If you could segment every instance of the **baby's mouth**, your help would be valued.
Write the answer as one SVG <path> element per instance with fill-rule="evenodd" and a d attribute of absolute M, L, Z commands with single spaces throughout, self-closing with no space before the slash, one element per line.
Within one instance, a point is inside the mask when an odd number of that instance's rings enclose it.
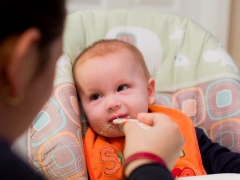
<path fill-rule="evenodd" d="M 119 126 L 118 125 L 113 123 L 113 120 L 118 119 L 128 119 L 131 117 L 127 115 L 118 115 L 120 116 L 116 116 L 112 117 L 110 121 L 109 120 L 110 124 L 111 124 L 115 126 Z"/>

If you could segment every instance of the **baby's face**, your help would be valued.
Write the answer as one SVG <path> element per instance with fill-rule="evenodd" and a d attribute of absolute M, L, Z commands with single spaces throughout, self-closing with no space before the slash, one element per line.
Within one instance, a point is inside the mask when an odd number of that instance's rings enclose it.
<path fill-rule="evenodd" d="M 78 90 L 83 108 L 89 123 L 95 132 L 103 136 L 110 137 L 119 137 L 124 136 L 122 129 L 117 125 L 113 124 L 113 120 L 117 118 L 128 118 L 126 117 L 136 118 L 140 112 L 148 112 L 148 103 L 153 103 L 154 99 L 152 91 L 154 91 L 154 86 L 153 79 L 149 80 L 144 76 L 142 71 L 129 52 L 125 50 L 120 51 L 103 57 L 95 57 L 82 63 L 81 65 L 77 64 L 76 65 L 75 77 Z"/>

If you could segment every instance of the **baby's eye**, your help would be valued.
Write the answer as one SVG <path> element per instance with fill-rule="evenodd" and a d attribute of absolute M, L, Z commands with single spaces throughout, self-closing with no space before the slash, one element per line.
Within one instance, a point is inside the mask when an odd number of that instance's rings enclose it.
<path fill-rule="evenodd" d="M 92 100 L 97 100 L 102 97 L 98 94 L 94 94 L 89 98 Z"/>
<path fill-rule="evenodd" d="M 120 85 L 117 90 L 118 92 L 121 91 L 128 89 L 128 86 L 126 85 Z"/>

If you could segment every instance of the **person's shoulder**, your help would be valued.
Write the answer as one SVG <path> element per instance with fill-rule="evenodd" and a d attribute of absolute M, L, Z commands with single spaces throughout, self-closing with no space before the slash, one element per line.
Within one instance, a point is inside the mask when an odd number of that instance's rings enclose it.
<path fill-rule="evenodd" d="M 198 127 L 195 127 L 196 132 L 197 136 L 205 136 L 206 135 L 203 129 Z"/>
<path fill-rule="evenodd" d="M 1 139 L 0 140 L 0 179 L 3 180 L 12 179 L 10 180 L 19 179 L 26 179 L 43 180 L 43 177 L 38 174 L 31 169 L 28 165 L 12 152 L 9 144 L 5 141 Z"/>

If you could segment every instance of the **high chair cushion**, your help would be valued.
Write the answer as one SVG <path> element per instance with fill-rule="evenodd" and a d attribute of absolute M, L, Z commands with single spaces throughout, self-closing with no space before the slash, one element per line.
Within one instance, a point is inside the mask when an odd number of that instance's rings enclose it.
<path fill-rule="evenodd" d="M 115 9 L 113 10 L 92 10 L 80 11 L 67 16 L 66 27 L 64 34 L 64 54 L 59 60 L 57 64 L 57 71 L 52 95 L 29 129 L 28 138 L 29 161 L 37 171 L 41 171 L 48 179 L 62 179 L 80 177 L 87 180 L 87 174 L 82 143 L 82 136 L 87 128 L 87 124 L 83 114 L 79 109 L 78 99 L 72 76 L 71 68 L 76 58 L 81 52 L 85 48 L 100 39 L 109 38 L 115 38 L 123 40 L 133 44 L 142 52 L 151 75 L 156 80 L 156 104 L 176 108 L 187 114 L 191 118 L 194 125 L 203 129 L 208 136 L 214 141 L 228 147 L 231 151 L 240 152 L 240 105 L 239 101 L 240 97 L 239 72 L 237 67 L 229 55 L 224 48 L 214 36 L 199 25 L 189 19 L 170 14 L 136 10 L 132 10 Z"/>

